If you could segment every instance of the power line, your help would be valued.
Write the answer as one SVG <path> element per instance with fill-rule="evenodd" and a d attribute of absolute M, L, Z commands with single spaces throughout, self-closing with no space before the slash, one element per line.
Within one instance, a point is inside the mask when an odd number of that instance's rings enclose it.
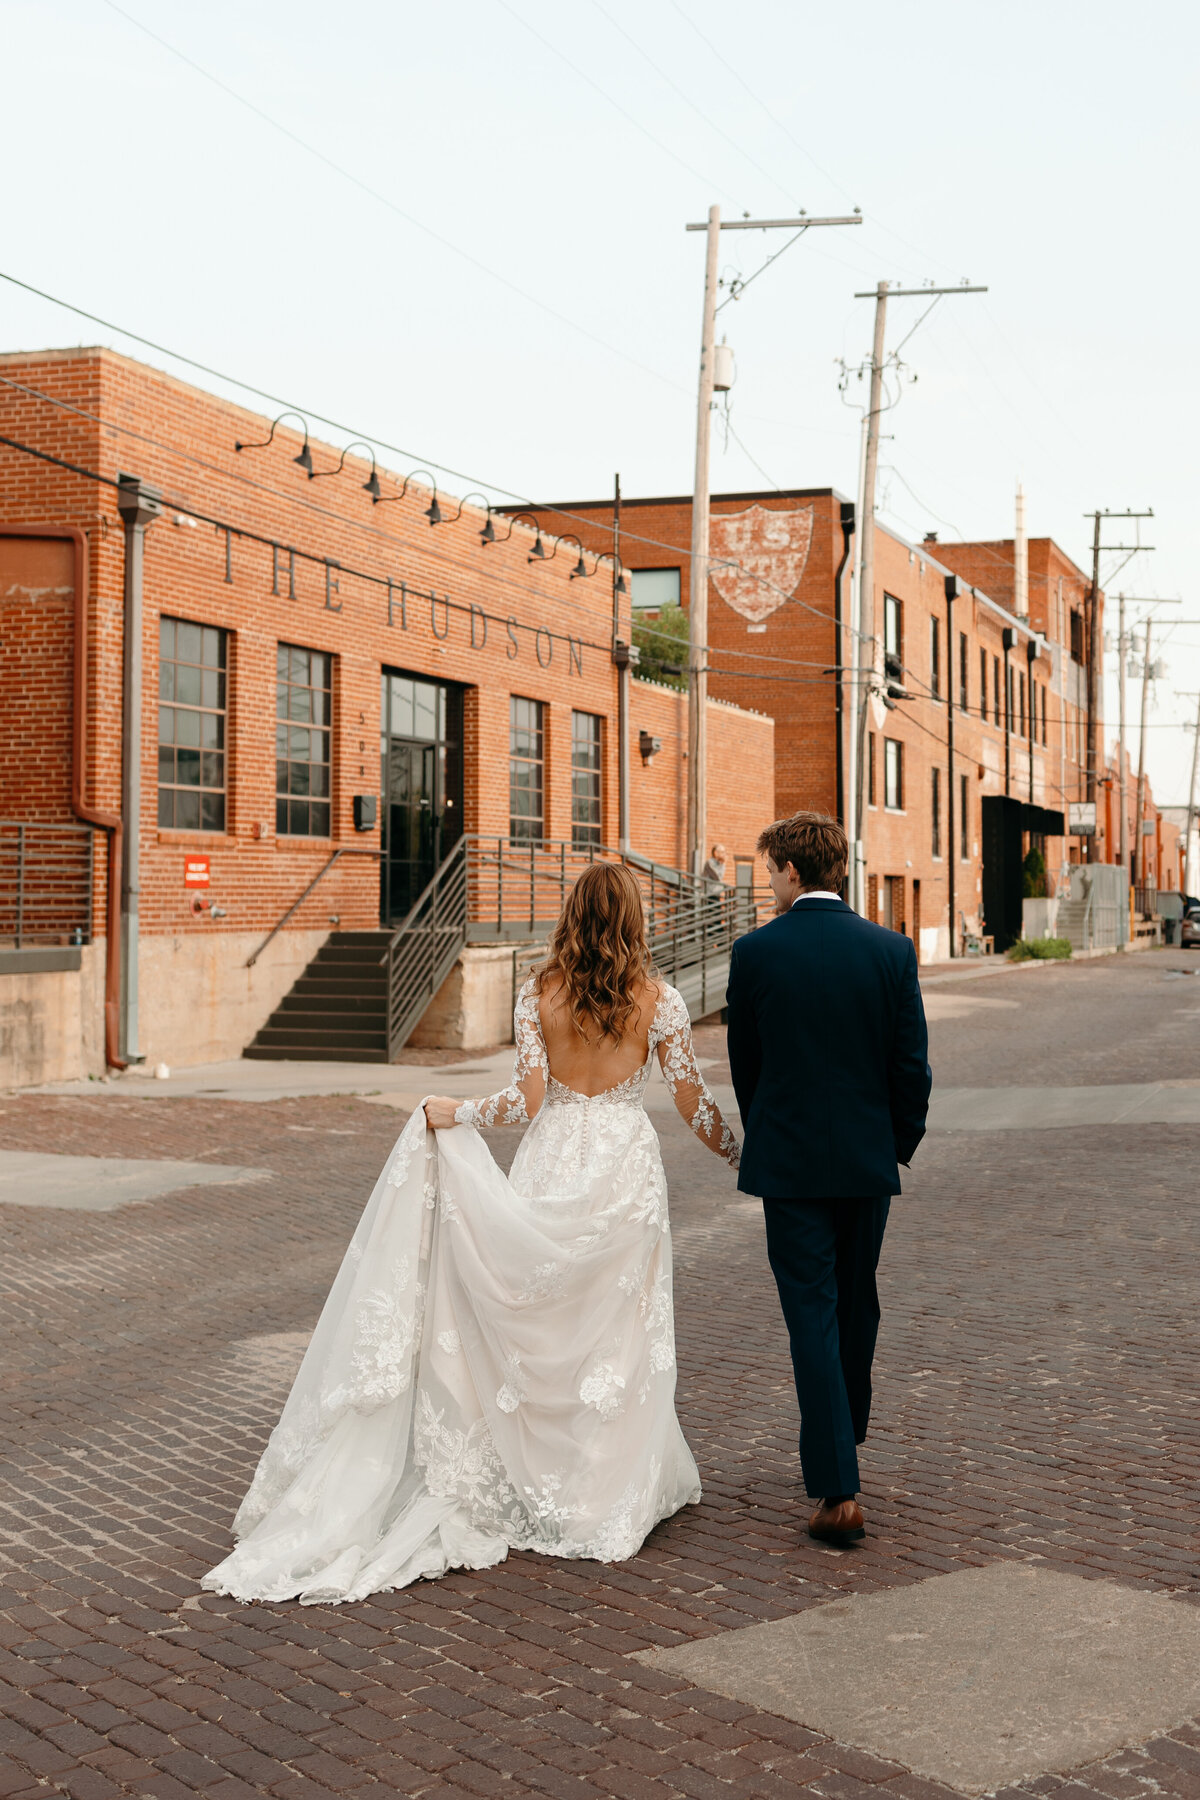
<path fill-rule="evenodd" d="M 791 200 L 791 191 L 750 154 L 744 145 L 713 120 L 651 56 L 599 0 L 592 0 L 593 6 L 630 45 L 647 64 L 684 102 L 698 117 L 729 144 L 754 168 Z"/>
<path fill-rule="evenodd" d="M 730 200 L 735 200 L 726 188 L 714 183 L 671 150 L 590 75 L 532 25 L 506 0 L 495 0 L 507 13 L 579 78 L 584 81 L 664 154 L 699 181 L 721 193 Z"/>
<path fill-rule="evenodd" d="M 329 156 L 173 44 L 113 0 L 104 0 L 105 4 L 158 45 L 305 152 L 423 234 L 544 313 L 657 380 L 679 390 L 682 385 L 634 357 L 561 312 L 397 204 L 393 199 Z"/>

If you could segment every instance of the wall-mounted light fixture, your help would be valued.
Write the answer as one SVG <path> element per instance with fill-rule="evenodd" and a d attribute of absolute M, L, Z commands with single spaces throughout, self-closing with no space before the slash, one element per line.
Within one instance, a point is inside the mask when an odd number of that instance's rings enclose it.
<path fill-rule="evenodd" d="M 251 443 L 239 441 L 235 442 L 235 454 L 246 450 L 266 447 L 271 444 L 277 427 L 285 417 L 294 417 L 300 419 L 304 433 L 304 441 L 301 452 L 292 459 L 311 477 L 313 473 L 312 460 L 309 444 L 307 421 L 298 412 L 286 411 L 274 420 L 267 440 Z"/>
<path fill-rule="evenodd" d="M 343 451 L 336 467 L 330 470 L 314 471 L 310 468 L 308 472 L 310 480 L 322 478 L 339 474 L 344 466 L 346 457 L 351 450 L 360 447 L 367 449 L 372 464 L 370 477 L 363 485 L 363 489 L 372 496 L 373 502 L 381 497 L 381 491 L 374 452 L 371 446 L 361 440 L 346 447 Z"/>
<path fill-rule="evenodd" d="M 409 485 L 419 476 L 424 476 L 432 490 L 432 497 L 430 505 L 424 511 L 430 522 L 431 527 L 441 523 L 443 516 L 438 500 L 435 477 L 427 470 L 419 469 L 405 477 L 400 493 L 392 496 L 384 496 L 377 494 L 373 496 L 373 504 L 386 504 L 402 500 L 406 496 Z"/>
<path fill-rule="evenodd" d="M 654 756 L 662 750 L 662 742 L 660 738 L 653 735 L 644 729 L 640 729 L 639 734 L 638 746 L 644 765 L 648 766 Z"/>

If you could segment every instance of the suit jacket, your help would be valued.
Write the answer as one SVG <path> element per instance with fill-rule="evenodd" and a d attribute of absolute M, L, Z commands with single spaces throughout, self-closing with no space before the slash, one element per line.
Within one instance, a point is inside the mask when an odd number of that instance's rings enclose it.
<path fill-rule="evenodd" d="M 883 1197 L 900 1193 L 898 1163 L 908 1164 L 924 1133 L 931 1083 L 927 1031 L 912 941 L 865 920 L 838 899 L 806 899 L 734 944 L 727 997 L 729 1062 L 745 1135 L 738 1189 L 765 1198 Z"/>

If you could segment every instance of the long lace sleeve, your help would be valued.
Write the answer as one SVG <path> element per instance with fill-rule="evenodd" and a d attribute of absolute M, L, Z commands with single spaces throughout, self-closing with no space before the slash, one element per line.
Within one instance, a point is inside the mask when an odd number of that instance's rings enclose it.
<path fill-rule="evenodd" d="M 740 1145 L 721 1113 L 696 1061 L 689 1018 L 684 1001 L 676 989 L 665 986 L 656 1010 L 652 1038 L 662 1070 L 680 1116 L 712 1151 L 736 1168 L 740 1159 Z"/>
<path fill-rule="evenodd" d="M 509 1086 L 486 1098 L 465 1100 L 455 1111 L 455 1122 L 479 1127 L 528 1123 L 541 1107 L 545 1095 L 548 1075 L 548 1061 L 540 1024 L 535 980 L 531 977 L 520 989 L 514 1012 L 514 1032 L 515 1052 L 512 1077 Z"/>

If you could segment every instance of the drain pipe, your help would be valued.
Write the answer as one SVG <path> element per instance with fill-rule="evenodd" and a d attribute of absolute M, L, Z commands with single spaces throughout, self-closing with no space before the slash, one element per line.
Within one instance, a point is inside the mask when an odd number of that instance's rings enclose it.
<path fill-rule="evenodd" d="M 124 825 L 120 896 L 121 909 L 120 954 L 120 1051 L 126 1065 L 145 1061 L 138 1049 L 138 968 L 140 872 L 140 821 L 142 790 L 143 578 L 145 529 L 161 512 L 160 493 L 133 476 L 120 474 L 117 504 L 125 529 L 123 658 L 122 759 L 122 812 Z"/>

